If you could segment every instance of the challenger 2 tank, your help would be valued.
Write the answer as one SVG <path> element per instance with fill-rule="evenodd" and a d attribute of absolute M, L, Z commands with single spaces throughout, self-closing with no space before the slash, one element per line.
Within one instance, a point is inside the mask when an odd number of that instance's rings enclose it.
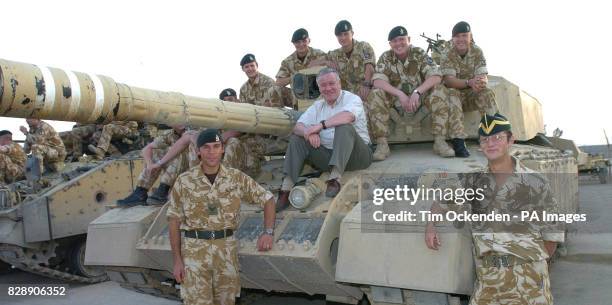
<path fill-rule="evenodd" d="M 263 230 L 263 213 L 259 208 L 245 203 L 241 207 L 240 224 L 235 236 L 239 241 L 240 274 L 242 287 L 260 290 L 325 295 L 327 300 L 355 304 L 366 296 L 371 304 L 459 304 L 460 296 L 471 293 L 474 277 L 470 235 L 464 227 L 443 236 L 444 246 L 436 252 L 427 249 L 423 240 L 423 222 L 404 223 L 402 228 L 385 228 L 384 232 L 370 230 L 371 221 L 362 217 L 362 208 L 372 201 L 370 190 L 374 187 L 401 184 L 414 186 L 452 184 L 459 173 L 481 170 L 486 162 L 477 145 L 470 142 L 471 158 L 444 159 L 432 154 L 429 114 L 422 107 L 415 115 L 397 112 L 392 115 L 391 130 L 392 154 L 387 160 L 373 163 L 368 169 L 345 173 L 342 178 L 342 190 L 334 199 L 322 196 L 324 175 L 310 168 L 306 169 L 301 180 L 291 192 L 291 207 L 277 214 L 273 250 L 259 253 L 256 249 L 256 240 Z M 47 104 L 43 99 L 37 106 L 2 100 L 0 111 L 1 115 L 21 117 L 32 114 L 37 117 L 90 122 L 107 117 L 169 124 L 187 122 L 194 127 L 210 127 L 281 136 L 289 135 L 297 117 L 292 110 L 261 107 L 136 88 L 116 83 L 109 78 L 97 76 L 100 81 L 88 98 L 81 99 L 79 108 L 68 117 L 59 114 L 71 112 L 75 102 Z M 105 268 L 110 279 L 129 289 L 166 297 L 177 297 L 177 286 L 172 277 L 172 261 L 166 216 L 167 206 L 137 206 L 124 209 L 111 209 L 91 222 L 88 230 L 85 264 Z M 519 144 L 514 145 L 514 155 L 529 167 L 546 174 L 550 180 L 553 191 L 564 212 L 576 211 L 577 205 L 577 173 L 575 159 L 569 154 L 551 146 L 538 145 L 543 129 L 542 108 L 538 101 L 502 77 L 490 77 L 490 86 L 496 93 L 499 110 L 509 118 Z M 314 80 L 316 68 L 299 73 L 293 83 L 300 107 L 307 107 L 318 95 Z M 279 191 L 282 177 L 282 158 L 271 157 L 263 166 L 262 173 L 255 180 L 273 192 Z M 15 70 L 27 70 L 28 79 L 19 79 L 19 84 L 29 84 L 30 97 L 35 98 L 34 76 L 39 74 L 36 66 L 3 62 L 2 69 L 9 65 Z M 480 114 L 469 108 L 465 116 L 465 125 L 471 139 L 475 139 Z M 135 178 L 121 180 L 125 186 L 135 185 Z M 83 82 L 90 81 L 92 76 L 78 74 Z M 454 228 L 454 223 L 443 223 L 442 227 Z M 61 82 L 59 72 L 52 75 Z M 115 159 L 109 164 L 120 164 Z"/>

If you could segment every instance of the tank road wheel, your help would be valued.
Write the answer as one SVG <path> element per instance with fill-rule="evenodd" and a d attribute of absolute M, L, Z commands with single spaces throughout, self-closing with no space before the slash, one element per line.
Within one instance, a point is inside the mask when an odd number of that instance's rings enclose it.
<path fill-rule="evenodd" d="M 601 184 L 606 184 L 608 180 L 608 168 L 606 167 L 600 167 L 598 173 L 599 180 Z"/>
<path fill-rule="evenodd" d="M 75 243 L 70 250 L 69 257 L 69 267 L 72 272 L 79 275 L 90 278 L 105 276 L 105 272 L 104 268 L 100 267 L 87 266 L 84 264 L 86 244 L 86 240 L 82 240 Z"/>

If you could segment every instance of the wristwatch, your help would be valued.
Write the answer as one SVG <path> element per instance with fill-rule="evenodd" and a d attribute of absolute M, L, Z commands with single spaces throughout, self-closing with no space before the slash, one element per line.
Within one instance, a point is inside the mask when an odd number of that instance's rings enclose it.
<path fill-rule="evenodd" d="M 327 126 L 325 124 L 325 120 L 321 120 L 320 122 L 322 125 L 322 129 L 327 129 Z"/>
<path fill-rule="evenodd" d="M 420 96 L 421 96 L 421 92 L 418 91 L 418 89 L 415 89 L 415 91 L 414 89 L 412 93 L 414 94 L 415 93 L 419 95 Z"/>
<path fill-rule="evenodd" d="M 274 234 L 274 228 L 266 228 L 264 232 L 264 234 L 265 234 L 273 236 Z"/>

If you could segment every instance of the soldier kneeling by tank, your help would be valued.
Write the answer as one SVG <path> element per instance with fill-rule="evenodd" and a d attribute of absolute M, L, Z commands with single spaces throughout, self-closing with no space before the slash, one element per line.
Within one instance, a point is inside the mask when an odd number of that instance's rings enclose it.
<path fill-rule="evenodd" d="M 26 156 L 20 145 L 12 141 L 12 133 L 7 130 L 2 130 L 0 133 L 0 185 L 7 184 L 23 179 L 25 175 L 25 164 Z"/>
<path fill-rule="evenodd" d="M 184 172 L 188 167 L 186 154 L 182 154 L 168 162 L 166 167 L 162 167 L 154 166 L 165 154 L 172 145 L 182 136 L 185 131 L 185 125 L 176 125 L 170 130 L 162 131 L 152 142 L 145 146 L 142 152 L 145 163 L 145 167 L 139 176 L 136 189 L 130 195 L 124 199 L 116 201 L 119 206 L 128 207 L 146 203 L 152 205 L 163 204 L 167 201 L 169 191 L 180 173 Z M 148 192 L 159 176 L 160 178 L 160 184 L 152 195 L 148 197 Z"/>
<path fill-rule="evenodd" d="M 332 67 L 321 70 L 317 78 L 317 82 L 322 98 L 314 102 L 299 119 L 290 138 L 288 148 L 285 156 L 284 169 L 285 174 L 276 207 L 277 211 L 285 209 L 289 203 L 289 193 L 297 180 L 307 159 L 318 169 L 331 171 L 330 178 L 327 182 L 326 197 L 335 197 L 341 189 L 340 180 L 341 176 L 345 170 L 358 170 L 367 168 L 372 162 L 372 149 L 367 127 L 367 121 L 362 101 L 357 95 L 341 89 L 339 74 Z"/>

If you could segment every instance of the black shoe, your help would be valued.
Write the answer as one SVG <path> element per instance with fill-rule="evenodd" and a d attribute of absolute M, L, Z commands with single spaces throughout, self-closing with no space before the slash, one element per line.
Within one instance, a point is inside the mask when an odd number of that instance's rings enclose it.
<path fill-rule="evenodd" d="M 455 154 L 456 157 L 466 158 L 470 156 L 470 154 L 465 145 L 465 143 L 464 139 L 457 138 L 453 138 L 451 141 Z"/>
<path fill-rule="evenodd" d="M 142 205 L 146 203 L 148 195 L 148 190 L 144 188 L 140 187 L 137 187 L 129 196 L 123 199 L 117 201 L 117 205 L 121 207 L 130 207 L 138 205 Z"/>
<path fill-rule="evenodd" d="M 150 205 L 161 205 L 166 203 L 168 199 L 168 195 L 170 188 L 170 186 L 166 184 L 162 183 L 160 183 L 160 184 L 153 194 L 146 199 L 146 203 Z"/>
<path fill-rule="evenodd" d="M 285 209 L 290 205 L 289 198 L 290 191 L 286 191 L 280 190 L 278 196 L 275 206 L 275 210 L 277 213 Z"/>
<path fill-rule="evenodd" d="M 338 180 L 336 179 L 331 179 L 326 182 L 327 186 L 325 194 L 327 198 L 333 198 L 340 192 L 341 188 L 341 186 Z"/>

